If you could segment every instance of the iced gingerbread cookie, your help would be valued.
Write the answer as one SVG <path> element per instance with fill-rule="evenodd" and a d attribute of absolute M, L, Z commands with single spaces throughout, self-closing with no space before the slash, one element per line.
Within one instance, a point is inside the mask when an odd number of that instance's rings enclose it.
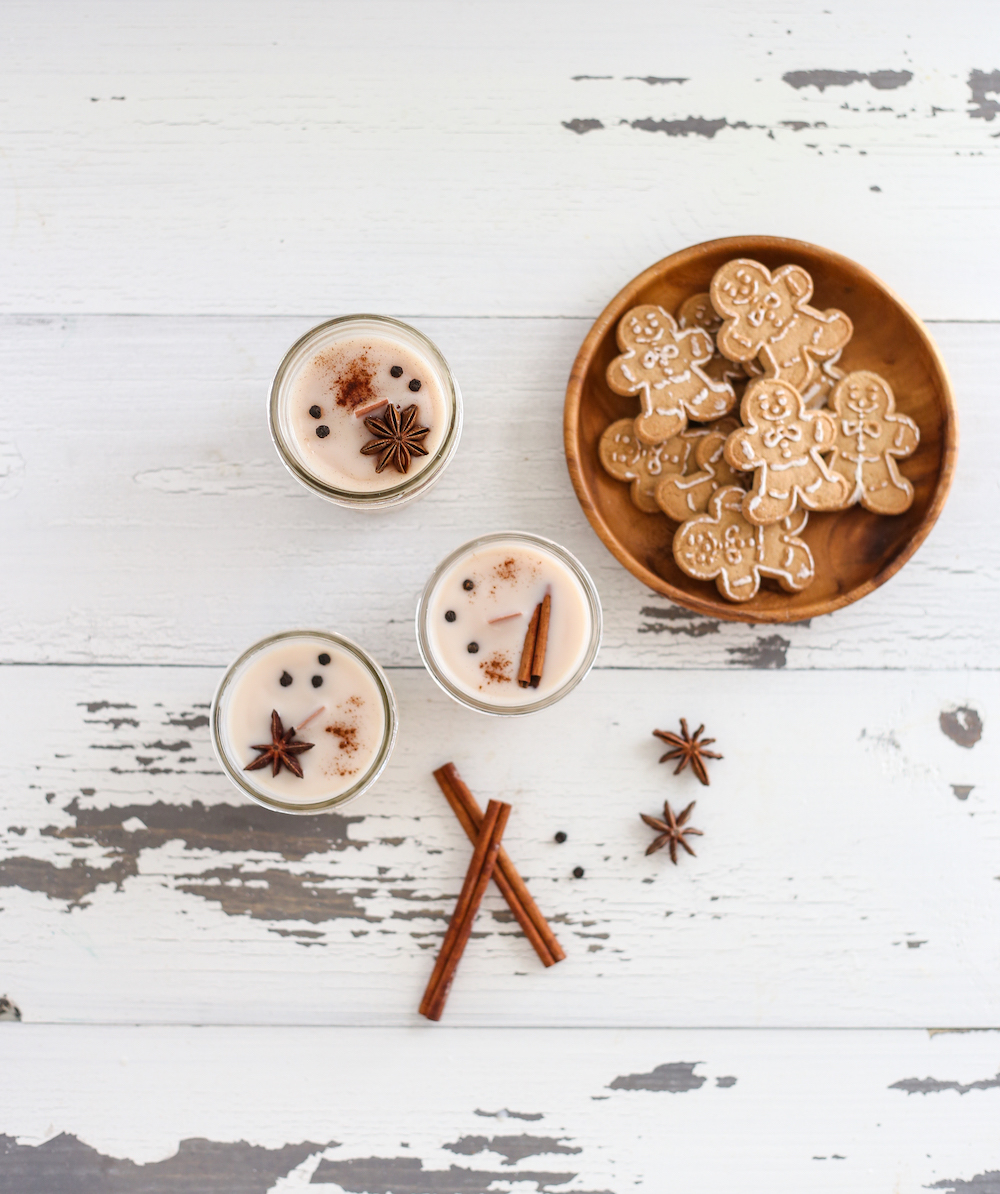
<path fill-rule="evenodd" d="M 642 409 L 635 421 L 635 431 L 640 440 L 650 445 L 661 443 L 684 430 L 689 419 L 701 422 L 718 418 L 730 411 L 737 400 L 731 384 L 714 380 L 701 368 L 710 361 L 715 350 L 713 338 L 702 328 L 681 329 L 671 315 L 658 306 L 647 304 L 632 309 L 623 316 L 617 327 L 617 344 L 622 353 L 609 364 L 606 376 L 609 387 L 620 395 L 638 395 Z"/>
<path fill-rule="evenodd" d="M 695 471 L 661 477 L 655 488 L 655 499 L 659 507 L 668 517 L 681 522 L 707 510 L 710 498 L 719 488 L 736 485 L 743 489 L 749 476 L 734 471 L 724 458 L 724 448 L 728 435 L 739 426 L 735 419 L 727 418 L 708 426 L 705 434 L 698 441 L 693 452 Z"/>
<path fill-rule="evenodd" d="M 873 372 L 857 371 L 849 374 L 836 385 L 830 399 L 830 410 L 835 419 L 833 468 L 847 479 L 850 489 L 844 505 L 858 502 L 868 510 L 881 514 L 901 514 L 910 507 L 914 495 L 913 486 L 898 470 L 896 460 L 911 456 L 919 444 L 919 429 L 912 419 L 896 411 L 894 395 L 888 382 Z"/>
<path fill-rule="evenodd" d="M 710 295 L 705 292 L 691 296 L 680 305 L 677 314 L 678 326 L 682 329 L 697 327 L 707 331 L 714 341 L 722 325 L 722 319 L 713 308 Z M 703 367 L 704 372 L 715 381 L 730 384 L 735 388 L 746 382 L 747 374 L 742 365 L 727 358 L 715 346 L 712 357 Z"/>
<path fill-rule="evenodd" d="M 834 510 L 842 508 L 849 498 L 850 486 L 843 475 L 831 469 L 823 457 L 834 449 L 834 416 L 827 410 L 807 410 L 799 393 L 787 383 L 771 379 L 760 379 L 749 384 L 741 403 L 742 426 L 728 436 L 724 451 L 725 460 L 735 469 L 755 471 L 753 481 L 744 501 L 744 511 L 748 520 L 758 525 L 778 522 L 801 506 L 811 510 Z"/>
<path fill-rule="evenodd" d="M 710 289 L 712 305 L 725 320 L 717 336 L 718 349 L 733 361 L 747 362 L 757 359 L 765 376 L 786 381 L 805 395 L 816 382 L 820 362 L 833 358 L 850 340 L 853 328 L 848 316 L 836 309 L 821 311 L 808 304 L 813 292 L 812 278 L 803 267 L 784 265 L 773 274 L 762 264 L 748 259 L 735 259 L 722 266 L 713 277 Z"/>
<path fill-rule="evenodd" d="M 744 491 L 737 487 L 726 487 L 718 490 L 711 498 L 708 511 L 685 522 L 678 528 L 673 541 L 673 553 L 678 566 L 691 578 L 708 581 L 714 579 L 719 592 L 727 600 L 738 602 L 750 600 L 758 593 L 762 576 L 775 577 L 786 591 L 799 592 L 813 580 L 815 573 L 813 558 L 808 547 L 798 536 L 808 521 L 807 511 L 798 511 L 778 522 L 763 527 L 750 523 L 743 514 Z"/>
<path fill-rule="evenodd" d="M 650 446 L 640 441 L 634 431 L 635 418 L 623 418 L 611 424 L 604 432 L 598 446 L 599 459 L 606 472 L 617 480 L 630 482 L 630 498 L 640 510 L 649 513 L 660 513 L 655 496 L 656 487 L 664 476 L 684 472 L 693 451 L 695 440 L 689 433 L 672 437 L 662 443 Z"/>

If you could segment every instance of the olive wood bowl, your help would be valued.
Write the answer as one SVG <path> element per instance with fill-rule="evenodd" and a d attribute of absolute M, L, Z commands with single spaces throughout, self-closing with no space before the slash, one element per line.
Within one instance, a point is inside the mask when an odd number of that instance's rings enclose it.
<path fill-rule="evenodd" d="M 584 339 L 569 377 L 564 412 L 564 438 L 568 469 L 579 501 L 594 530 L 619 562 L 647 586 L 690 610 L 724 620 L 758 623 L 788 623 L 825 614 L 861 599 L 893 576 L 923 543 L 943 508 L 955 468 L 958 434 L 954 397 L 944 361 L 922 322 L 882 281 L 858 264 L 827 249 L 796 240 L 767 236 L 743 236 L 715 240 L 684 249 L 656 263 L 629 283 L 608 305 Z M 801 593 L 788 593 L 771 580 L 764 580 L 756 597 L 740 604 L 724 600 L 713 583 L 690 579 L 674 562 L 671 539 L 677 525 L 662 514 L 644 514 L 630 500 L 628 484 L 613 479 L 601 468 L 597 448 L 602 433 L 613 420 L 639 413 L 636 398 L 616 395 L 604 380 L 608 364 L 617 353 L 616 328 L 623 313 L 641 303 L 656 303 L 673 314 L 687 296 L 708 290 L 712 276 L 723 263 L 737 257 L 750 257 L 773 270 L 789 262 L 806 267 L 815 282 L 814 307 L 843 309 L 853 321 L 855 331 L 838 364 L 846 372 L 865 368 L 884 376 L 894 391 L 897 409 L 915 419 L 920 431 L 920 446 L 912 456 L 897 463 L 916 491 L 911 507 L 901 515 L 883 517 L 856 506 L 840 512 L 811 514 L 803 536 L 815 557 L 816 579 Z"/>

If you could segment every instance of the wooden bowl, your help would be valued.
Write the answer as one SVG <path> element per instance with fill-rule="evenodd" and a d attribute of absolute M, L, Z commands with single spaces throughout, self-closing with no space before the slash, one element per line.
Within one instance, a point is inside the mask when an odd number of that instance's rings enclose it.
<path fill-rule="evenodd" d="M 944 361 L 921 321 L 884 283 L 860 265 L 829 250 L 805 242 L 769 236 L 743 236 L 705 242 L 669 256 L 635 278 L 609 303 L 584 340 L 569 377 L 564 414 L 564 442 L 569 471 L 580 504 L 599 537 L 618 560 L 644 584 L 690 610 L 726 620 L 753 622 L 793 622 L 825 614 L 862 598 L 894 575 L 925 540 L 944 505 L 955 467 L 958 434 L 954 398 Z M 788 262 L 804 266 L 815 280 L 814 306 L 843 309 L 854 322 L 854 334 L 838 364 L 846 371 L 869 369 L 889 380 L 899 409 L 917 421 L 921 440 L 916 453 L 899 465 L 916 490 L 911 508 L 900 516 L 879 516 L 857 506 L 838 513 L 813 514 L 803 535 L 815 556 L 816 578 L 804 591 L 792 595 L 766 579 L 755 599 L 737 604 L 723 600 L 714 583 L 691 579 L 676 566 L 671 547 L 676 524 L 661 514 L 644 514 L 631 503 L 628 485 L 609 476 L 600 465 L 597 450 L 602 431 L 615 419 L 639 413 L 637 399 L 616 395 L 605 382 L 606 367 L 618 351 L 615 334 L 620 317 L 640 303 L 657 303 L 673 314 L 687 296 L 708 290 L 711 277 L 722 264 L 735 257 L 753 257 L 773 270 Z"/>

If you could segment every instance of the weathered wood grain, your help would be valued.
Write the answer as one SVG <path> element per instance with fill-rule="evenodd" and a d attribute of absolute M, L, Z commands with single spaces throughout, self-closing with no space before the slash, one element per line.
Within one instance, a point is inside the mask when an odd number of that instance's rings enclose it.
<path fill-rule="evenodd" d="M 7 745 L 0 768 L 1 985 L 28 1021 L 343 1024 L 411 1024 L 469 859 L 470 846 L 430 773 L 452 758 L 482 803 L 498 797 L 514 804 L 506 846 L 569 955 L 559 966 L 544 970 L 495 889 L 489 892 L 449 1001 L 447 1023 L 477 1025 L 962 1026 L 994 1023 L 1000 989 L 997 764 L 992 725 L 999 694 L 994 672 L 763 672 L 608 670 L 595 672 L 569 699 L 533 718 L 501 723 L 452 704 L 419 669 L 392 669 L 401 733 L 388 771 L 373 791 L 338 815 L 293 819 L 239 801 L 212 759 L 205 716 L 218 669 L 8 667 L 0 670 L 0 717 Z M 675 727 L 680 715 L 705 723 L 725 758 L 712 762 L 710 788 L 657 763 L 663 747 L 650 730 Z M 696 799 L 697 857 L 643 856 L 651 836 L 638 814 L 659 814 L 665 797 L 677 808 Z"/>
<path fill-rule="evenodd" d="M 615 22 L 597 0 L 567 6 L 502 1 L 463 10 L 450 3 L 256 3 L 49 4 L 7 3 L 0 75 L 0 129 L 4 150 L 0 211 L 3 311 L 262 312 L 367 309 L 426 313 L 592 315 L 631 277 L 666 253 L 714 236 L 764 231 L 830 245 L 883 275 L 927 318 L 999 318 L 1000 301 L 986 265 L 996 244 L 1000 17 L 995 6 L 959 4 L 943 23 L 939 9 L 924 6 L 901 21 L 894 7 L 844 0 L 832 7 L 672 7 L 668 21 L 638 14 Z"/>
<path fill-rule="evenodd" d="M 177 663 L 222 665 L 263 634 L 292 625 L 327 625 L 367 642 L 385 665 L 418 664 L 412 619 L 421 588 L 436 562 L 461 542 L 485 530 L 518 527 L 552 536 L 577 553 L 595 577 L 605 608 L 605 640 L 597 666 L 712 667 L 998 667 L 1000 644 L 994 631 L 998 581 L 992 444 L 1000 439 L 1000 413 L 993 386 L 1000 325 L 935 325 L 932 330 L 954 375 L 960 419 L 967 426 L 953 491 L 934 534 L 896 578 L 856 606 L 805 625 L 778 628 L 725 625 L 674 606 L 633 579 L 599 543 L 575 500 L 562 453 L 561 416 L 566 379 L 588 320 L 418 320 L 452 362 L 466 395 L 466 427 L 459 454 L 440 485 L 418 504 L 382 517 L 334 508 L 307 493 L 284 472 L 268 438 L 264 410 L 268 380 L 281 355 L 311 319 L 10 317 L 0 320 L 0 537 L 14 567 L 0 587 L 0 659 L 33 662 Z"/>
<path fill-rule="evenodd" d="M 0 1091 L 0 1184 L 13 1194 L 44 1190 L 48 1194 L 163 1194 L 182 1189 L 214 1194 L 264 1194 L 272 1190 L 345 1194 L 498 1194 L 504 1191 L 603 1194 L 633 1189 L 696 1189 L 707 1194 L 730 1194 L 735 1180 L 749 1194 L 824 1192 L 990 1194 L 1000 1169 L 996 1125 L 1000 1104 L 996 1033 L 930 1034 L 925 1032 L 511 1031 L 427 1029 L 365 1031 L 309 1028 L 65 1028 L 5 1024 L 0 1045 L 19 1082 Z"/>

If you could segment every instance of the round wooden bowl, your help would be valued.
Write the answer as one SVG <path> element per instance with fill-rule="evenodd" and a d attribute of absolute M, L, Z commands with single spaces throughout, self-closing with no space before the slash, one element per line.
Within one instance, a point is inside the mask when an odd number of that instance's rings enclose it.
<path fill-rule="evenodd" d="M 832 251 L 805 242 L 769 236 L 742 236 L 709 241 L 673 254 L 641 273 L 612 300 L 593 326 L 580 348 L 568 382 L 564 416 L 565 451 L 572 483 L 585 514 L 605 545 L 630 572 L 652 589 L 691 610 L 724 620 L 774 623 L 799 621 L 836 610 L 870 593 L 897 572 L 926 538 L 944 505 L 955 467 L 958 433 L 953 391 L 942 357 L 921 321 L 884 283 L 860 265 Z M 843 309 L 854 322 L 854 334 L 838 364 L 846 371 L 865 369 L 878 373 L 891 383 L 898 409 L 915 419 L 920 429 L 920 444 L 914 455 L 898 463 L 916 491 L 911 508 L 900 516 L 879 516 L 857 506 L 835 513 L 812 514 L 804 534 L 817 564 L 815 580 L 801 593 L 789 593 L 765 579 L 756 597 L 742 604 L 725 601 L 713 583 L 691 579 L 676 566 L 671 549 L 675 524 L 664 515 L 643 513 L 630 502 L 629 486 L 610 477 L 600 465 L 597 450 L 601 434 L 612 421 L 639 412 L 636 398 L 616 395 L 604 380 L 608 364 L 618 352 L 615 333 L 621 315 L 638 304 L 655 302 L 673 314 L 685 297 L 708 290 L 713 273 L 725 262 L 736 257 L 754 258 L 773 270 L 789 262 L 806 267 L 815 282 L 814 307 Z"/>

